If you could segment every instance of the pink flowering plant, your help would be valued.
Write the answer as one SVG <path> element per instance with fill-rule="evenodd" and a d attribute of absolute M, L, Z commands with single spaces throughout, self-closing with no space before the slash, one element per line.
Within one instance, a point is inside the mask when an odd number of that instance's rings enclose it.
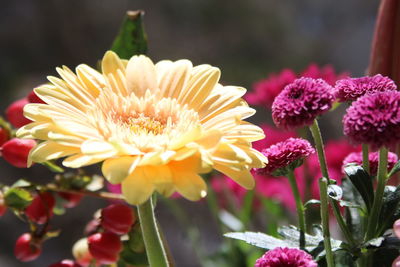
<path fill-rule="evenodd" d="M 115 40 L 101 63 L 102 74 L 86 65 L 79 65 L 74 73 L 66 67 L 58 70 L 62 79 L 50 77 L 51 84 L 44 84 L 9 106 L 0 122 L 1 157 L 15 168 L 28 168 L 34 164 L 49 169 L 54 175 L 49 183 L 39 183 L 28 178 L 21 179 L 10 185 L 0 185 L 0 217 L 9 210 L 25 223 L 27 229 L 15 240 L 14 255 L 19 262 L 32 262 L 45 253 L 43 244 L 66 230 L 54 227 L 54 217 L 64 215 L 80 204 L 83 198 L 96 197 L 107 201 L 82 228 L 83 232 L 71 248 L 71 257 L 47 265 L 51 267 L 128 267 L 137 266 L 166 267 L 181 266 L 174 261 L 173 236 L 184 236 L 193 247 L 195 258 L 190 260 L 202 266 L 307 267 L 327 266 L 370 267 L 400 266 L 400 188 L 399 184 L 400 120 L 400 69 L 393 70 L 393 59 L 400 54 L 395 48 L 385 49 L 395 23 L 393 5 L 384 0 L 379 13 L 368 76 L 352 77 L 346 72 L 337 72 L 330 64 L 322 67 L 312 63 L 299 73 L 287 68 L 253 84 L 253 90 L 246 94 L 243 87 L 224 86 L 219 83 L 220 70 L 209 65 L 193 66 L 189 60 L 153 62 L 144 55 L 147 51 L 147 39 L 142 23 L 143 11 L 129 11 Z M 325 142 L 319 124 L 330 113 L 336 113 L 339 105 L 346 106 L 346 113 L 342 117 L 343 137 Z M 211 249 L 203 244 L 210 232 L 203 233 L 185 199 L 198 200 L 208 223 L 219 239 Z M 167 210 L 174 225 L 174 234 L 164 235 L 156 216 L 158 208 Z M 256 112 L 245 103 L 261 107 L 264 120 L 256 125 L 243 121 Z M 85 124 L 79 120 L 93 98 L 95 103 L 85 114 Z M 101 173 L 85 166 L 101 164 Z M 108 137 L 106 141 L 93 138 L 99 132 Z M 72 125 L 75 131 L 66 129 Z"/>

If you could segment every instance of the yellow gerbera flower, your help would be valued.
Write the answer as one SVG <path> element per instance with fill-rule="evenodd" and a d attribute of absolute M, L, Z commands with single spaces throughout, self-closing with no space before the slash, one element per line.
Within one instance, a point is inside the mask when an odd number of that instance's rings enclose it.
<path fill-rule="evenodd" d="M 220 75 L 219 69 L 208 65 L 193 66 L 189 60 L 169 61 L 161 61 L 155 64 L 147 57 L 142 55 L 132 57 L 129 61 L 121 60 L 114 52 L 107 52 L 102 61 L 102 74 L 86 65 L 79 65 L 76 69 L 76 74 L 66 67 L 56 69 L 62 78 L 48 77 L 52 85 L 44 85 L 35 89 L 36 94 L 47 104 L 27 104 L 23 114 L 33 122 L 19 129 L 17 135 L 20 137 L 44 140 L 30 152 L 30 162 L 43 162 L 48 160 L 66 157 L 63 161 L 64 166 L 74 168 L 102 162 L 102 171 L 106 179 L 113 184 L 122 184 L 122 193 L 130 204 L 140 204 L 147 200 L 155 190 L 167 196 L 176 191 L 191 200 L 197 200 L 206 195 L 206 185 L 199 174 L 209 172 L 213 168 L 225 174 L 247 189 L 251 189 L 255 184 L 249 170 L 254 167 L 262 167 L 267 160 L 263 155 L 251 147 L 251 142 L 264 138 L 263 131 L 258 127 L 242 120 L 254 115 L 255 111 L 241 98 L 246 90 L 235 86 L 223 86 L 218 83 Z"/>

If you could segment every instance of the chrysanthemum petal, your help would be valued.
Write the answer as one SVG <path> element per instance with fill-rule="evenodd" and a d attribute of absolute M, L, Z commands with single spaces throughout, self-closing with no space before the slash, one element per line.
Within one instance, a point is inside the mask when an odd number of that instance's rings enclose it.
<path fill-rule="evenodd" d="M 132 173 L 135 169 L 140 160 L 140 157 L 136 156 L 134 157 L 122 157 L 106 159 L 103 163 L 102 166 L 102 172 L 105 177 L 110 183 L 114 184 L 118 184 L 120 183 Z"/>
<path fill-rule="evenodd" d="M 155 67 L 152 61 L 148 57 L 142 56 L 134 56 L 130 59 L 126 68 L 126 77 L 127 89 L 131 92 L 135 93 L 138 97 L 143 96 L 147 90 L 154 90 L 158 87 L 157 84 L 157 76 Z"/>
<path fill-rule="evenodd" d="M 134 205 L 139 205 L 146 201 L 150 197 L 154 190 L 154 185 L 151 178 L 146 175 L 143 167 L 135 168 L 135 171 L 131 174 L 121 183 L 122 187 L 122 193 L 126 199 L 127 202 Z"/>

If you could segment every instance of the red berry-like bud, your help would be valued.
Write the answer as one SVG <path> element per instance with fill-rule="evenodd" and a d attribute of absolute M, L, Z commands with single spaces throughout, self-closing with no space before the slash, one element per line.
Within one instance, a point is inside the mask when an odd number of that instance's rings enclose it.
<path fill-rule="evenodd" d="M 28 99 L 27 98 L 23 98 L 14 102 L 6 108 L 6 117 L 7 119 L 14 127 L 19 128 L 31 122 L 32 121 L 24 117 L 23 113 L 23 109 L 25 105 L 29 103 Z"/>
<path fill-rule="evenodd" d="M 40 245 L 34 242 L 32 242 L 32 236 L 30 233 L 26 233 L 22 235 L 21 235 L 16 242 L 15 248 L 14 249 L 14 253 L 17 259 L 24 262 L 32 261 L 36 259 L 41 253 L 41 249 Z"/>
<path fill-rule="evenodd" d="M 7 210 L 7 206 L 5 205 L 4 196 L 1 190 L 0 193 L 0 216 L 4 215 L 4 214 L 6 211 Z"/>
<path fill-rule="evenodd" d="M 9 132 L 5 129 L 1 127 L 0 128 L 0 146 L 4 144 L 8 139 L 9 141 Z"/>
<path fill-rule="evenodd" d="M 50 219 L 53 215 L 53 209 L 55 205 L 55 200 L 52 194 L 48 192 L 44 192 L 35 196 L 35 197 L 29 206 L 26 208 L 25 213 L 26 215 L 30 220 L 39 224 L 43 224 Z"/>
<path fill-rule="evenodd" d="M 101 214 L 101 224 L 104 229 L 113 233 L 121 235 L 128 233 L 131 227 L 135 220 L 135 217 L 132 210 L 129 206 L 122 204 L 112 204 L 107 207 L 102 209 Z"/>
<path fill-rule="evenodd" d="M 88 245 L 90 254 L 101 264 L 111 264 L 117 261 L 119 254 L 122 250 L 122 244 L 119 236 L 113 233 L 109 232 L 105 232 L 101 233 L 97 233 L 88 237 Z"/>
<path fill-rule="evenodd" d="M 67 202 L 64 202 L 63 206 L 67 208 L 72 208 L 78 205 L 83 196 L 83 195 L 72 193 L 60 192 L 57 194 Z"/>
<path fill-rule="evenodd" d="M 50 267 L 81 267 L 81 265 L 71 260 L 65 259 L 67 260 L 62 260 L 61 262 L 55 263 L 49 266 Z"/>
<path fill-rule="evenodd" d="M 30 103 L 45 103 L 44 101 L 40 99 L 34 91 L 33 89 L 28 95 L 27 98 Z"/>
<path fill-rule="evenodd" d="M 12 165 L 19 168 L 27 168 L 27 166 L 28 156 L 31 149 L 36 146 L 36 141 L 32 139 L 25 139 L 13 138 L 2 145 L 1 150 L 2 155 L 5 160 Z"/>

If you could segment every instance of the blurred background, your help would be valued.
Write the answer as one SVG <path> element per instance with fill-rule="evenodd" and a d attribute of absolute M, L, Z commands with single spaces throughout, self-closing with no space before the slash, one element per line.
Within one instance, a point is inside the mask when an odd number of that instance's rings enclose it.
<path fill-rule="evenodd" d="M 66 65 L 73 68 L 82 62 L 94 66 L 111 44 L 118 31 L 126 10 L 144 9 L 145 13 L 145 26 L 149 42 L 149 54 L 152 60 L 189 58 L 194 64 L 209 63 L 222 69 L 222 81 L 226 84 L 239 85 L 251 89 L 254 82 L 264 78 L 271 72 L 277 72 L 284 68 L 293 68 L 297 73 L 313 62 L 320 65 L 331 64 L 338 72 L 347 71 L 354 76 L 361 76 L 367 67 L 371 40 L 379 1 L 375 0 L 331 1 L 309 0 L 298 1 L 272 0 L 219 0 L 154 1 L 138 0 L 65 0 L 22 0 L 16 1 L 2 0 L 0 11 L 0 110 L 4 110 L 13 101 L 24 96 L 34 87 L 46 81 L 46 75 L 56 75 L 55 66 Z M 20 234 L 27 230 L 27 226 L 9 212 L 0 219 L 0 265 L 5 267 L 32 266 L 42 267 L 64 258 L 71 258 L 71 246 L 82 234 L 84 226 L 97 208 L 104 206 L 105 202 L 86 198 L 79 207 L 68 211 L 66 215 L 55 219 L 54 228 L 63 228 L 62 236 L 45 242 L 43 255 L 35 262 L 22 264 L 15 260 L 12 251 L 15 241 Z M 195 249 L 188 244 L 185 234 L 169 211 L 161 206 L 157 211 L 178 266 L 193 267 L 199 266 L 195 259 Z M 211 251 L 216 248 L 222 237 L 216 235 L 208 212 L 202 203 L 192 203 L 182 199 L 182 206 L 192 212 L 191 221 L 200 227 L 202 246 Z M 0 159 L 1 183 L 9 184 L 21 177 L 35 177 L 36 181 L 47 181 L 52 174 L 40 166 L 25 170 L 13 168 Z M 325 128 L 329 127 L 329 139 L 341 134 L 341 125 L 339 117 L 329 117 L 322 123 Z M 259 108 L 256 120 L 270 120 L 270 114 Z"/>

